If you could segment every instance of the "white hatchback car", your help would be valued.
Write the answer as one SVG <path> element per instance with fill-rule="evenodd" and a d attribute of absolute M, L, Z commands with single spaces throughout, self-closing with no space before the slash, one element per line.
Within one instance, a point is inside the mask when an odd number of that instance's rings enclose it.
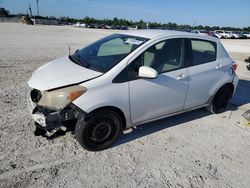
<path fill-rule="evenodd" d="M 220 113 L 225 109 L 229 100 L 234 94 L 238 81 L 235 71 L 237 67 L 217 38 L 210 37 L 184 32 L 160 30 L 137 30 L 108 36 L 76 52 L 72 55 L 58 59 L 44 65 L 35 71 L 28 83 L 31 90 L 29 98 L 29 105 L 38 130 L 43 129 L 45 135 L 50 136 L 59 130 L 65 131 L 73 126 L 71 121 L 76 122 L 74 132 L 79 143 L 88 150 L 100 150 L 110 147 L 124 129 L 141 124 L 177 114 L 206 106 L 213 113 Z"/>
<path fill-rule="evenodd" d="M 205 30 L 192 30 L 191 33 L 194 33 L 202 35 L 209 36 L 209 31 Z"/>
<path fill-rule="evenodd" d="M 228 39 L 232 37 L 232 35 L 230 33 L 222 30 L 218 30 L 214 31 L 215 36 L 216 36 L 221 39 L 225 39 L 223 38 Z"/>

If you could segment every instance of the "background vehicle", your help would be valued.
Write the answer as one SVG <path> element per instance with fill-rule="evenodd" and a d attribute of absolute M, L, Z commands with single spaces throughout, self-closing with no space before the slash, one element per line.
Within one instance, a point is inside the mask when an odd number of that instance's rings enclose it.
<path fill-rule="evenodd" d="M 190 32 L 194 33 L 207 36 L 209 35 L 209 31 L 205 30 L 193 30 Z"/>
<path fill-rule="evenodd" d="M 217 38 L 219 37 L 216 35 L 215 34 L 213 31 L 209 31 L 208 36 L 209 36 Z"/>
<path fill-rule="evenodd" d="M 229 31 L 225 31 L 226 35 L 227 34 L 229 35 L 226 37 L 231 38 L 232 38 L 232 33 Z"/>
<path fill-rule="evenodd" d="M 231 36 L 231 38 L 236 39 L 246 39 L 247 37 L 243 34 L 241 33 L 243 32 L 232 31 L 234 32 L 230 32 Z"/>
<path fill-rule="evenodd" d="M 239 33 L 238 32 L 230 31 L 228 32 L 232 35 L 231 36 L 230 38 L 235 39 L 239 39 L 241 37 Z"/>
<path fill-rule="evenodd" d="M 34 25 L 34 23 L 30 17 L 28 16 L 22 16 L 21 19 L 21 23 L 29 25 Z"/>
<path fill-rule="evenodd" d="M 246 66 L 249 71 L 250 71 L 250 62 L 246 62 Z"/>
<path fill-rule="evenodd" d="M 222 30 L 217 30 L 213 32 L 215 33 L 214 34 L 219 38 L 223 38 L 222 39 L 224 38 L 227 39 L 231 37 L 232 36 L 228 33 Z"/>
<path fill-rule="evenodd" d="M 249 40 L 250 37 L 250 32 L 241 32 L 241 34 L 245 35 Z"/>
<path fill-rule="evenodd" d="M 248 59 L 245 59 L 247 69 L 250 71 L 250 57 L 246 58 Z"/>
<path fill-rule="evenodd" d="M 184 32 L 157 30 L 139 30 L 112 35 L 98 41 L 78 51 L 72 55 L 51 62 L 41 67 L 33 73 L 29 83 L 31 90 L 29 104 L 33 119 L 37 122 L 39 127 L 45 130 L 47 136 L 51 136 L 59 130 L 66 130 L 69 124 L 66 122 L 77 120 L 75 131 L 76 138 L 83 147 L 89 150 L 100 150 L 110 147 L 124 129 L 141 124 L 188 111 L 199 108 L 206 107 L 211 113 L 219 113 L 225 110 L 228 102 L 235 91 L 238 81 L 235 71 L 237 66 L 230 58 L 218 39 Z"/>

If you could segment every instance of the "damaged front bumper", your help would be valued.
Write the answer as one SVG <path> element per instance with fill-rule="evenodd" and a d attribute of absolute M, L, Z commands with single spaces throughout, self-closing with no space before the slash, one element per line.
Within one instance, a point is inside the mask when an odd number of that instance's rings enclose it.
<path fill-rule="evenodd" d="M 50 137 L 60 130 L 61 131 L 67 131 L 68 127 L 70 121 L 73 121 L 78 119 L 85 115 L 85 113 L 72 103 L 68 105 L 64 108 L 59 110 L 55 109 L 51 109 L 46 107 L 40 106 L 36 103 L 31 100 L 31 98 L 28 98 L 28 106 L 33 120 L 36 122 L 37 128 L 44 130 L 44 132 L 45 136 Z"/>

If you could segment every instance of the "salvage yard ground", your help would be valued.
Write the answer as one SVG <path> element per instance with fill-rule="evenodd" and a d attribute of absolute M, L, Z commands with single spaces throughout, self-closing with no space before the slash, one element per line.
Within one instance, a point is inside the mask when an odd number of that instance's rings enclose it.
<path fill-rule="evenodd" d="M 250 187 L 250 127 L 245 126 L 245 122 L 241 115 L 250 108 L 250 72 L 246 70 L 244 59 L 250 55 L 250 40 L 221 40 L 232 57 L 238 64 L 239 87 L 226 112 L 218 115 L 211 115 L 204 109 L 197 110 L 127 130 L 119 139 L 114 147 L 100 152 L 89 152 L 81 148 L 72 134 L 68 133 L 66 135 L 53 140 L 48 140 L 42 137 L 35 137 L 33 133 L 34 129 L 34 124 L 30 117 L 27 107 L 26 98 L 28 90 L 27 81 L 35 69 L 49 61 L 68 54 L 68 44 L 71 44 L 71 51 L 78 49 L 102 37 L 115 32 L 108 30 L 99 30 L 75 28 L 67 26 L 29 26 L 18 24 L 1 24 L 0 25 L 0 134 L 0 187 L 229 187 Z"/>

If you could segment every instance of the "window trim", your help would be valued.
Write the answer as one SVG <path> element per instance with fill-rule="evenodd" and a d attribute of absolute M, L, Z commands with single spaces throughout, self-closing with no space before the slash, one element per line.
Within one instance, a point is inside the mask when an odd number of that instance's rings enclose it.
<path fill-rule="evenodd" d="M 209 40 L 196 38 L 187 38 L 187 42 L 188 50 L 187 48 L 188 52 L 188 57 L 189 55 L 188 60 L 189 60 L 188 63 L 187 67 L 194 67 L 209 63 L 211 63 L 217 61 L 218 57 L 218 47 L 217 42 Z M 214 44 L 213 46 L 215 47 L 215 54 L 216 52 L 215 57 L 216 57 L 214 61 L 211 61 L 196 65 L 193 65 L 193 59 L 192 46 L 191 41 L 193 40 L 197 41 L 201 41 L 208 42 Z"/>

